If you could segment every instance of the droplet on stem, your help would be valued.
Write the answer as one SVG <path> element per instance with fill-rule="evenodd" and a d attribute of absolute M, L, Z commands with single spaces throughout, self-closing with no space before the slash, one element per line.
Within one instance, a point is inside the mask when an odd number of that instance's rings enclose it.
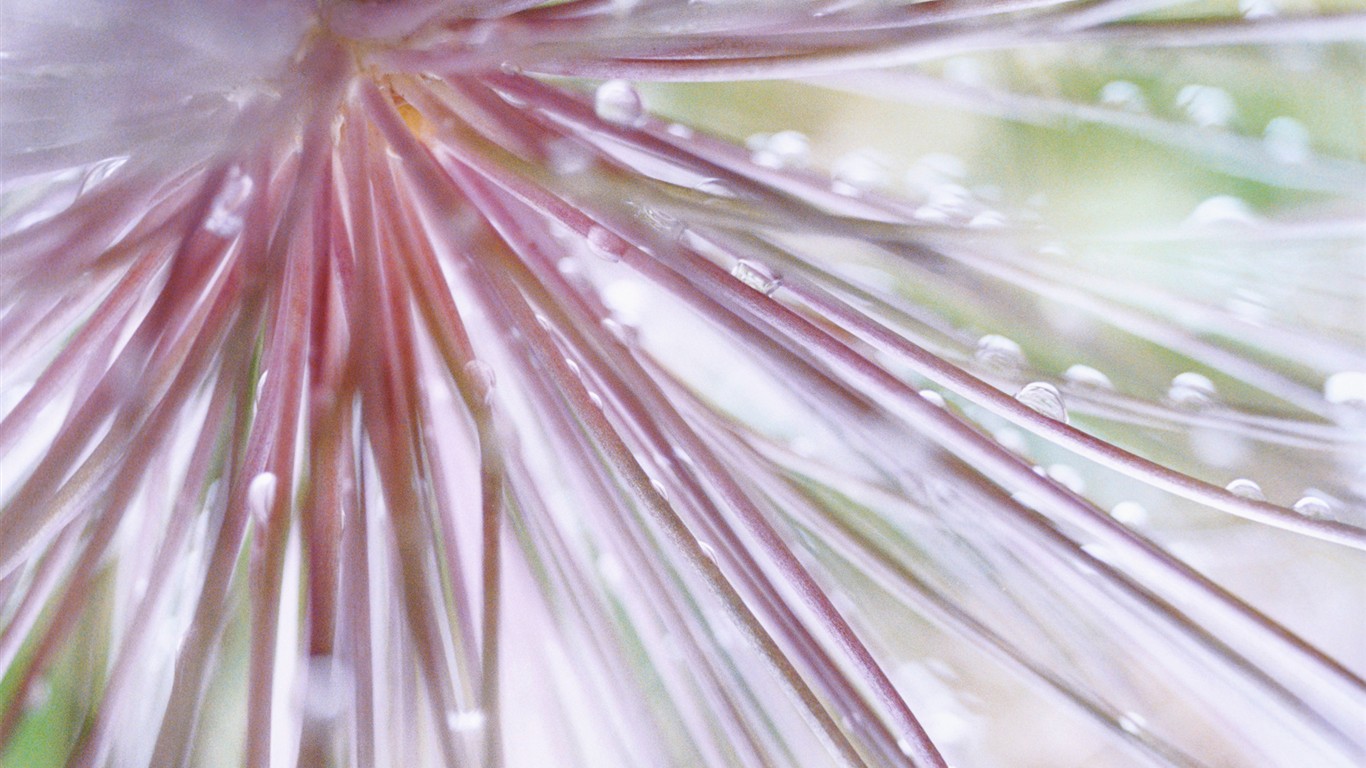
<path fill-rule="evenodd" d="M 1017 401 L 1035 411 L 1051 419 L 1064 423 L 1068 423 L 1068 417 L 1061 393 L 1051 384 L 1044 382 L 1031 382 L 1020 389 L 1014 397 Z"/>

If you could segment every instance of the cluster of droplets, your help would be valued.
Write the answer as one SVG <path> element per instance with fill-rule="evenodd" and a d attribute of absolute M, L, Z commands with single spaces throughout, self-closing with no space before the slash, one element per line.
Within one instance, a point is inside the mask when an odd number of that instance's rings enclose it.
<path fill-rule="evenodd" d="M 801 168 L 806 166 L 810 160 L 811 152 L 810 139 L 804 134 L 794 130 L 784 130 L 774 133 L 757 133 L 746 139 L 746 147 L 751 151 L 751 161 L 758 166 L 775 169 Z"/>
<path fill-rule="evenodd" d="M 209 214 L 203 224 L 204 229 L 220 237 L 229 238 L 235 237 L 244 227 L 244 211 L 254 192 L 254 180 L 237 166 L 233 166 L 228 172 L 221 189 L 212 202 Z"/>

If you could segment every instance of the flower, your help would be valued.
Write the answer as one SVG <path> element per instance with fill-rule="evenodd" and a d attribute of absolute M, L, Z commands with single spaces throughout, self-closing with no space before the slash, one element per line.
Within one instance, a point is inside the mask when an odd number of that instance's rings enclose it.
<path fill-rule="evenodd" d="M 8 765 L 917 765 L 1352 765 L 1362 754 L 1361 622 L 1340 622 L 1362 580 L 1362 159 L 1335 137 L 1359 128 L 1359 14 L 1280 16 L 1265 2 L 1232 19 L 1156 14 L 1164 3 L 630 2 L 96 2 L 9 3 L 0 60 L 3 184 L 0 200 L 0 452 L 0 741 Z M 762 100 L 774 97 L 794 115 L 814 101 L 920 115 L 839 157 L 835 130 L 808 137 Z M 1005 176 L 993 185 L 956 154 L 925 153 L 893 190 L 899 133 L 931 132 L 946 107 Z M 1343 113 L 1297 85 L 1342 81 Z M 727 126 L 765 125 L 741 147 Z M 1067 222 L 1112 208 L 1110 224 Z"/>

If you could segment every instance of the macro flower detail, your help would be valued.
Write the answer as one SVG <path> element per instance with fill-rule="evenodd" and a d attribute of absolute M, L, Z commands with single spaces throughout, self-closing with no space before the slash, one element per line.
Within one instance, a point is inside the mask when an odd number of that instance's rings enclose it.
<path fill-rule="evenodd" d="M 1364 15 L 1258 1 L 1227 15 L 1164 0 L 791 0 L 362 1 L 7 0 L 0 10 L 0 758 L 2 766 L 1128 766 L 1356 766 L 1365 759 L 1366 538 L 1366 158 L 1362 158 Z"/>

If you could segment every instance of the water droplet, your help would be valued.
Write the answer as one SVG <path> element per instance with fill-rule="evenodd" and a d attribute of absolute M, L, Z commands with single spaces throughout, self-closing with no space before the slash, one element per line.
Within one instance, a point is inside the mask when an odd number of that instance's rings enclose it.
<path fill-rule="evenodd" d="M 1244 498 L 1259 501 L 1265 501 L 1265 496 L 1259 484 L 1252 480 L 1245 478 L 1237 478 L 1226 485 L 1226 490 L 1232 494 Z"/>
<path fill-rule="evenodd" d="M 1332 513 L 1332 507 L 1327 501 L 1317 496 L 1307 494 L 1295 502 L 1293 506 L 1294 511 L 1306 517 L 1319 519 L 1331 517 Z"/>
<path fill-rule="evenodd" d="M 781 169 L 805 166 L 810 156 L 810 141 L 804 134 L 791 130 L 785 130 L 772 134 L 754 134 L 745 143 L 751 150 L 751 160 L 757 165 L 768 168 Z"/>
<path fill-rule="evenodd" d="M 1231 225 L 1229 224 L 1246 225 L 1256 224 L 1258 218 L 1245 201 L 1235 196 L 1220 195 L 1211 197 L 1198 204 L 1183 224 L 1191 227 Z"/>
<path fill-rule="evenodd" d="M 752 261 L 741 259 L 736 262 L 731 271 L 732 275 L 747 286 L 766 295 L 770 295 L 781 286 L 781 279 L 763 265 Z"/>
<path fill-rule="evenodd" d="M 1141 715 L 1134 712 L 1125 712 L 1117 719 L 1117 723 L 1120 728 L 1127 733 L 1132 734 L 1138 734 L 1145 730 L 1147 726 L 1147 720 Z"/>
<path fill-rule="evenodd" d="M 599 410 L 603 410 L 605 406 L 603 398 L 598 392 L 592 390 L 588 390 L 587 395 L 591 403 Z"/>
<path fill-rule="evenodd" d="M 653 489 L 660 498 L 667 502 L 669 499 L 669 495 L 666 487 L 660 480 L 652 478 L 650 482 Z"/>
<path fill-rule="evenodd" d="M 621 253 L 624 243 L 615 235 L 605 228 L 598 226 L 594 226 L 588 231 L 586 241 L 591 253 L 604 260 L 612 262 L 620 261 Z"/>
<path fill-rule="evenodd" d="M 451 730 L 462 733 L 468 733 L 482 730 L 486 724 L 487 716 L 481 709 L 459 711 L 453 710 L 447 712 L 447 725 Z"/>
<path fill-rule="evenodd" d="M 1221 88 L 1206 85 L 1192 84 L 1179 89 L 1176 101 L 1177 105 L 1183 109 L 1190 120 L 1201 127 L 1212 128 L 1222 128 L 1227 126 L 1236 114 L 1236 106 L 1231 96 Z"/>
<path fill-rule="evenodd" d="M 713 562 L 717 562 L 717 552 L 711 544 L 707 542 L 699 540 L 698 543 L 700 549 L 704 557 Z"/>
<path fill-rule="evenodd" d="M 880 154 L 871 150 L 856 150 L 840 157 L 835 162 L 832 169 L 832 189 L 839 194 L 849 196 L 857 196 L 866 192 L 884 187 L 889 183 L 890 173 L 887 162 Z"/>
<path fill-rule="evenodd" d="M 678 138 L 687 139 L 693 138 L 695 134 L 694 130 L 689 126 L 679 123 L 672 123 L 666 129 L 667 133 Z"/>
<path fill-rule="evenodd" d="M 1044 382 L 1031 382 L 1020 389 L 1014 397 L 1017 401 L 1035 411 L 1051 419 L 1064 423 L 1068 423 L 1068 417 L 1061 393 L 1051 384 Z"/>
<path fill-rule="evenodd" d="M 974 355 L 976 361 L 986 366 L 1001 372 L 1010 372 L 1022 367 L 1026 362 L 1022 351 L 1018 344 L 1006 337 L 994 334 L 988 334 L 979 338 Z"/>
<path fill-rule="evenodd" d="M 271 472 L 261 472 L 251 480 L 248 487 L 247 496 L 248 511 L 257 524 L 264 526 L 268 521 L 271 509 L 274 505 L 278 480 L 277 476 Z"/>
<path fill-rule="evenodd" d="M 1325 381 L 1323 389 L 1324 397 L 1327 402 L 1334 404 L 1352 405 L 1358 407 L 1366 406 L 1366 372 L 1360 371 L 1342 371 L 1330 375 Z"/>
<path fill-rule="evenodd" d="M 896 742 L 899 751 L 905 756 L 910 757 L 914 756 L 915 750 L 913 744 L 908 738 L 903 736 L 898 738 Z"/>
<path fill-rule="evenodd" d="M 1007 222 L 1005 215 L 998 211 L 989 209 L 976 214 L 969 222 L 969 227 L 981 229 L 995 229 L 1004 227 Z"/>
<path fill-rule="evenodd" d="M 239 167 L 233 166 L 229 171 L 220 190 L 212 202 L 210 213 L 203 225 L 206 230 L 221 237 L 233 237 L 241 231 L 244 225 L 243 212 L 254 191 L 254 182 L 250 176 L 243 173 Z"/>
<path fill-rule="evenodd" d="M 943 396 L 939 393 L 933 390 L 926 389 L 918 391 L 920 396 L 935 406 L 942 408 L 946 408 L 946 402 Z"/>
<path fill-rule="evenodd" d="M 1286 163 L 1300 163 L 1306 161 L 1312 153 L 1310 136 L 1308 131 L 1303 124 L 1293 118 L 1282 116 L 1270 119 L 1263 133 L 1263 146 L 1273 158 Z"/>
<path fill-rule="evenodd" d="M 642 123 L 644 116 L 644 104 L 636 88 L 629 81 L 614 79 L 605 82 L 598 86 L 595 93 L 595 111 L 598 117 L 607 122 L 619 125 L 634 126 Z"/>
<path fill-rule="evenodd" d="M 495 372 L 491 365 L 484 361 L 477 359 L 473 359 L 464 364 L 463 368 L 474 390 L 474 394 L 483 405 L 487 406 L 492 402 L 496 378 Z"/>
<path fill-rule="evenodd" d="M 731 198 L 736 197 L 734 193 L 725 183 L 718 179 L 709 178 L 702 180 L 693 186 L 694 190 L 703 194 L 715 197 L 726 197 Z"/>
<path fill-rule="evenodd" d="M 1274 17 L 1280 15 L 1280 10 L 1275 0 L 1238 0 L 1238 10 L 1245 19 L 1253 19 Z"/>
<path fill-rule="evenodd" d="M 1147 112 L 1147 101 L 1140 86 L 1130 81 L 1117 80 L 1106 84 L 1100 91 L 1100 101 L 1103 105 L 1133 112 Z"/>
<path fill-rule="evenodd" d="M 973 197 L 966 187 L 955 183 L 938 184 L 930 190 L 923 205 L 919 206 L 914 213 L 915 218 L 926 221 L 943 221 L 964 216 L 969 208 Z"/>
<path fill-rule="evenodd" d="M 1191 372 L 1180 373 L 1173 378 L 1167 392 L 1167 397 L 1173 404 L 1184 408 L 1197 409 L 1209 406 L 1218 398 L 1217 391 L 1213 383 L 1206 377 L 1200 374 Z"/>
<path fill-rule="evenodd" d="M 1080 472 L 1069 464 L 1051 464 L 1047 469 L 1048 476 L 1052 479 L 1073 492 L 1079 494 L 1084 492 L 1086 486 L 1085 481 Z"/>
<path fill-rule="evenodd" d="M 1015 454 L 1022 455 L 1027 452 L 1028 444 L 1024 435 L 1021 431 L 1012 427 L 1004 427 L 993 432 L 992 437 L 1000 446 Z"/>
<path fill-rule="evenodd" d="M 1114 390 L 1113 385 L 1108 376 L 1096 369 L 1085 365 L 1073 364 L 1063 374 L 1063 379 L 1070 385 L 1080 388 L 1103 390 Z"/>
<path fill-rule="evenodd" d="M 1147 510 L 1141 505 L 1133 501 L 1124 501 L 1115 505 L 1111 511 L 1111 516 L 1117 521 L 1126 525 L 1140 525 L 1146 523 L 1148 519 Z"/>

